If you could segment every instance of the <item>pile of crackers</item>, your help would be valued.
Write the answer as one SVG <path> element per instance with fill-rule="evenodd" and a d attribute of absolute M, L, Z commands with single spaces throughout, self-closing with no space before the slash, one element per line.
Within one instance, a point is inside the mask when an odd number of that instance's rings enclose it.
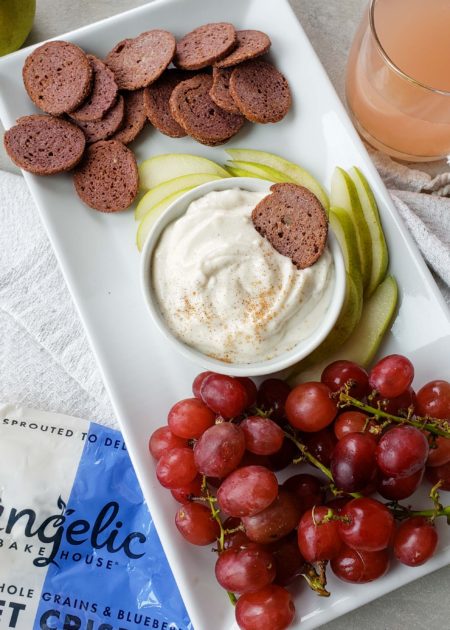
<path fill-rule="evenodd" d="M 270 37 L 258 30 L 237 31 L 230 23 L 214 23 L 201 26 L 177 41 L 170 31 L 155 29 L 118 43 L 103 60 L 88 54 L 74 44 L 64 41 L 50 41 L 37 48 L 27 57 L 23 69 L 23 81 L 29 97 L 45 114 L 22 117 L 4 136 L 5 147 L 12 160 L 23 169 L 39 175 L 48 175 L 75 169 L 74 182 L 77 193 L 88 206 L 104 212 L 114 212 L 127 208 L 136 196 L 138 188 L 138 173 L 134 155 L 126 146 L 138 136 L 147 121 L 164 134 L 176 138 L 188 135 L 203 144 L 217 146 L 227 141 L 239 131 L 247 120 L 259 123 L 278 122 L 288 113 L 291 103 L 291 92 L 285 78 L 270 62 L 260 59 L 271 47 Z"/>

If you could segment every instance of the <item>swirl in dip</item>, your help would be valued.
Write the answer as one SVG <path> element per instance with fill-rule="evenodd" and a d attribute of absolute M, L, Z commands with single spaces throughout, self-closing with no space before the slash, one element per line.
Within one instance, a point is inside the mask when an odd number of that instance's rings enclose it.
<path fill-rule="evenodd" d="M 165 228 L 153 254 L 152 269 L 152 281 L 159 308 L 168 326 L 178 339 L 208 356 L 230 363 L 252 363 L 271 359 L 291 349 L 310 335 L 320 323 L 330 304 L 334 281 L 334 265 L 328 246 L 318 261 L 308 269 L 298 270 L 288 258 L 280 254 L 254 228 L 251 218 L 252 209 L 267 193 L 231 189 L 208 193 L 190 204 L 185 214 Z"/>

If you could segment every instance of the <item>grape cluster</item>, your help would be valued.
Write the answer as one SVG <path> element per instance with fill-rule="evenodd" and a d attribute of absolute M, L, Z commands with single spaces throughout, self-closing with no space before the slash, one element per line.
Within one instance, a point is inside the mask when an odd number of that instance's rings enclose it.
<path fill-rule="evenodd" d="M 235 378 L 210 372 L 200 373 L 193 382 L 193 397 L 178 402 L 169 410 L 167 426 L 158 428 L 150 438 L 149 449 L 156 461 L 157 478 L 181 505 L 174 518 L 177 529 L 193 545 L 214 545 L 218 553 L 214 576 L 235 604 L 236 621 L 242 630 L 284 630 L 295 617 L 295 606 L 286 587 L 301 576 L 320 595 L 326 595 L 326 562 L 337 577 L 351 583 L 367 583 L 386 574 L 393 554 L 401 563 L 415 567 L 427 561 L 434 553 L 439 540 L 433 520 L 440 515 L 450 517 L 450 509 L 440 505 L 438 489 L 450 490 L 450 383 L 440 380 L 429 382 L 416 393 L 412 388 L 414 367 L 406 357 L 391 354 L 378 362 L 369 373 L 351 361 L 335 361 L 322 372 L 321 382 L 303 383 L 292 389 L 280 379 L 267 379 L 257 388 L 250 378 Z M 425 475 L 432 483 L 433 509 L 415 511 L 398 503 L 414 493 Z M 319 474 L 293 473 L 281 485 L 275 473 L 294 463 L 311 463 Z"/>

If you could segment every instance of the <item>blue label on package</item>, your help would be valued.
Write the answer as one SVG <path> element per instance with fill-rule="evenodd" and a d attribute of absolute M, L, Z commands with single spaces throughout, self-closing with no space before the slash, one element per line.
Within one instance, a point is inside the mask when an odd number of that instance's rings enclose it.
<path fill-rule="evenodd" d="M 70 418 L 43 413 L 4 407 L 2 411 L 1 442 L 0 451 L 8 450 L 8 459 L 13 457 L 27 491 L 22 493 L 17 477 L 12 485 L 14 492 L 9 492 L 0 466 L 3 489 L 0 507 L 0 626 L 28 630 L 129 630 L 150 628 L 160 630 L 193 630 L 149 513 L 120 433 L 103 426 Z M 33 415 L 39 414 L 39 419 L 33 421 Z M 62 458 L 54 467 L 55 458 Z M 33 457 L 35 449 L 42 451 Z"/>

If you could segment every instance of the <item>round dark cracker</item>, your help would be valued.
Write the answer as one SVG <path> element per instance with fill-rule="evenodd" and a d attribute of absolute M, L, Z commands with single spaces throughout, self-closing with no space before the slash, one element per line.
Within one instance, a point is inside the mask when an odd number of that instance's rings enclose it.
<path fill-rule="evenodd" d="M 102 212 L 115 212 L 124 210 L 130 206 L 137 194 L 138 188 L 138 171 L 136 161 L 133 152 L 122 143 L 114 140 L 97 142 L 87 147 L 84 158 L 74 173 L 74 183 L 76 191 L 83 202 L 92 208 Z"/>
<path fill-rule="evenodd" d="M 125 144 L 128 144 L 134 140 L 143 128 L 147 119 L 144 107 L 143 89 L 123 93 L 124 103 L 125 108 L 124 119 L 120 128 L 111 138 L 112 139 L 117 140 Z"/>
<path fill-rule="evenodd" d="M 211 23 L 203 25 L 188 33 L 177 42 L 174 64 L 181 69 L 190 70 L 198 70 L 206 67 L 221 59 L 227 55 L 233 50 L 237 42 L 235 27 L 229 23 L 223 22 L 221 23 Z"/>
<path fill-rule="evenodd" d="M 226 68 L 231 67 L 243 62 L 260 56 L 266 53 L 270 49 L 271 41 L 268 35 L 262 31 L 254 30 L 241 30 L 236 32 L 237 40 L 237 44 L 234 50 L 226 57 L 214 63 L 217 68 Z"/>
<path fill-rule="evenodd" d="M 241 128 L 246 120 L 239 114 L 234 114 L 227 112 L 216 105 L 209 95 L 212 84 L 212 77 L 207 74 L 198 74 L 192 78 L 182 82 L 173 90 L 169 102 L 171 113 L 180 126 L 182 126 L 189 135 L 201 143 L 211 146 L 216 146 L 225 142 L 237 133 Z"/>
<path fill-rule="evenodd" d="M 260 60 L 252 60 L 241 64 L 235 67 L 230 77 L 230 94 L 243 115 L 250 121 L 258 123 L 271 123 L 280 121 L 289 111 L 292 100 L 289 84 L 283 75 L 270 63 Z"/>
<path fill-rule="evenodd" d="M 215 67 L 213 69 L 213 84 L 209 94 L 212 100 L 221 108 L 231 113 L 240 114 L 240 110 L 235 103 L 229 91 L 229 82 L 233 68 L 228 68 L 222 69 Z"/>
<path fill-rule="evenodd" d="M 89 144 L 110 138 L 115 132 L 119 130 L 123 122 L 125 113 L 124 100 L 122 95 L 119 95 L 113 107 L 107 112 L 103 118 L 97 121 L 88 122 L 74 121 L 83 131 L 85 135 L 87 144 Z"/>
<path fill-rule="evenodd" d="M 134 90 L 145 87 L 156 81 L 170 63 L 175 53 L 176 41 L 172 33 L 164 30 L 156 29 L 142 33 L 135 38 L 122 40 L 111 50 L 105 58 L 105 62 L 114 73 L 119 89 Z"/>
<path fill-rule="evenodd" d="M 50 114 L 59 115 L 73 111 L 78 108 L 91 92 L 93 76 L 92 66 L 82 49 L 72 43 L 63 41 L 50 41 L 36 48 L 26 59 L 22 71 L 23 81 L 28 95 L 38 108 Z"/>
<path fill-rule="evenodd" d="M 18 119 L 17 124 L 4 133 L 4 146 L 9 156 L 16 165 L 25 170 L 38 175 L 49 175 L 70 170 L 75 167 L 82 158 L 85 147 L 85 137 L 81 130 L 74 125 L 64 120 L 45 115 L 31 115 Z"/>
<path fill-rule="evenodd" d="M 257 231 L 269 241 L 276 251 L 285 256 L 289 257 L 299 270 L 313 265 L 321 256 L 326 245 L 328 230 L 328 222 L 324 208 L 316 196 L 306 188 L 292 183 L 280 183 L 270 186 L 271 193 L 261 200 L 252 211 L 252 221 Z"/>
<path fill-rule="evenodd" d="M 93 85 L 91 93 L 82 105 L 76 110 L 70 113 L 70 117 L 78 121 L 85 122 L 97 121 L 103 117 L 108 110 L 112 107 L 116 100 L 118 92 L 118 88 L 114 77 L 114 73 L 99 59 L 92 55 L 87 55 L 93 69 Z"/>
<path fill-rule="evenodd" d="M 176 138 L 183 137 L 187 135 L 185 131 L 174 119 L 170 111 L 169 100 L 173 90 L 180 82 L 186 80 L 189 75 L 184 71 L 176 69 L 167 69 L 158 80 L 144 90 L 144 105 L 146 114 L 151 123 L 161 132 L 166 135 Z"/>

